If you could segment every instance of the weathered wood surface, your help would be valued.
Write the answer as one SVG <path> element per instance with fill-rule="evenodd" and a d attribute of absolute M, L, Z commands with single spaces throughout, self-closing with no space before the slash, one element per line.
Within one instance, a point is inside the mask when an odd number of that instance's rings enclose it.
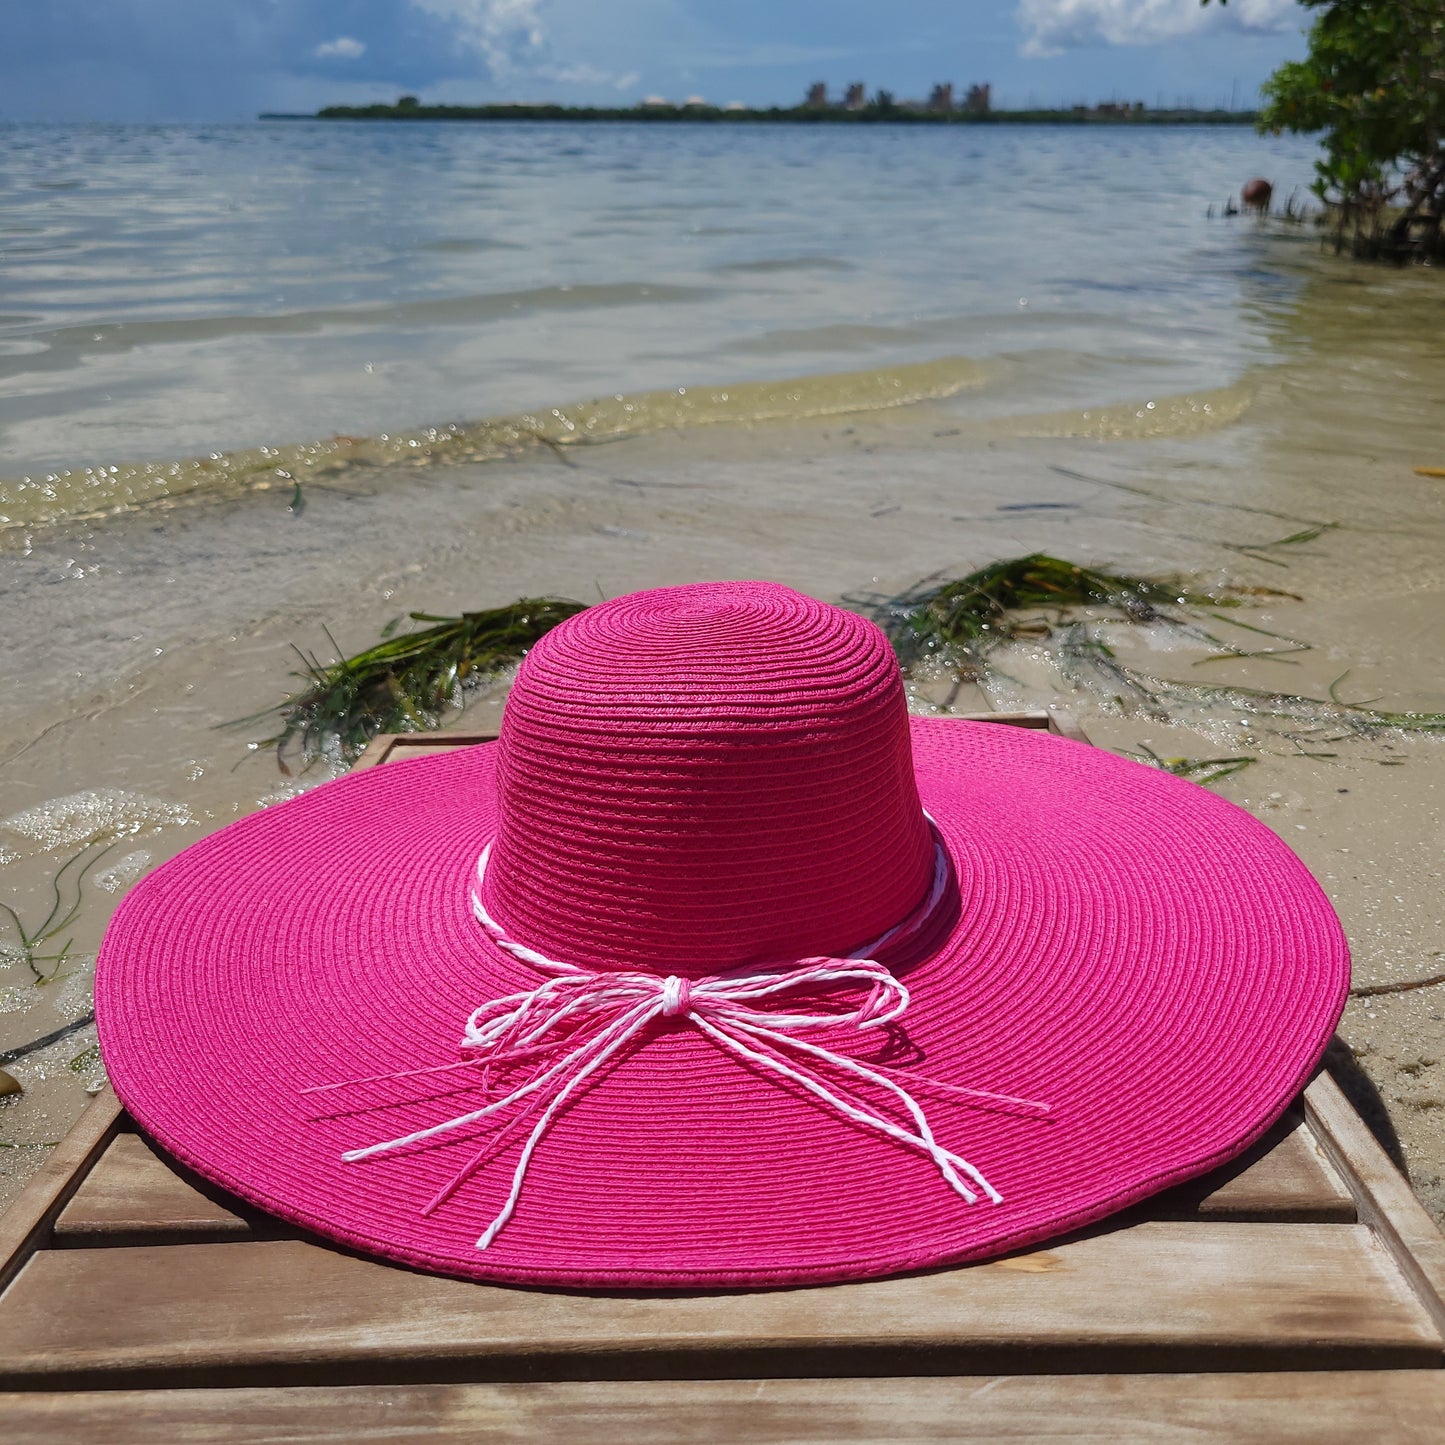
<path fill-rule="evenodd" d="M 1143 1217 L 1224 1221 L 1350 1223 L 1356 1220 L 1356 1202 L 1335 1168 L 1327 1160 L 1299 1111 L 1293 1110 L 1253 1148 L 1234 1163 L 1146 1202 L 1137 1212 Z"/>
<path fill-rule="evenodd" d="M 1341 1172 L 1353 1192 L 1361 1221 L 1370 1227 L 1409 1280 L 1439 1330 L 1445 1333 L 1445 1237 L 1329 1074 L 1320 1073 L 1302 1094 L 1307 1123 L 1327 1156 Z"/>
<path fill-rule="evenodd" d="M 421 756 L 452 751 L 483 742 L 494 741 L 497 735 L 490 733 L 439 732 L 415 734 L 378 734 L 367 746 L 353 764 L 350 771 L 354 772 L 410 756 Z"/>
<path fill-rule="evenodd" d="M 113 1092 L 107 1088 L 89 1106 L 26 1186 L 12 1208 L 0 1216 L 0 1291 L 4 1290 L 31 1252 L 48 1240 L 51 1225 L 119 1127 L 123 1112 Z"/>
<path fill-rule="evenodd" d="M 267 1233 L 267 1222 L 242 1208 L 238 1202 L 186 1174 L 163 1157 L 150 1142 L 134 1132 L 117 1133 L 53 1224 L 52 1247 L 78 1247 L 133 1243 L 199 1242 L 256 1237 L 257 1232 Z"/>
<path fill-rule="evenodd" d="M 491 1379 L 972 1372 L 1065 1369 L 1290 1368 L 1426 1366 L 1441 1363 L 1442 1337 L 1395 1263 L 1363 1225 L 1153 1223 L 1089 1235 L 970 1268 L 824 1288 L 666 1296 L 528 1290 L 449 1280 L 384 1265 L 302 1240 L 37 1252 L 0 1300 L 0 1386 L 8 1388 L 163 1382 L 339 1382 L 417 1378 Z"/>
<path fill-rule="evenodd" d="M 1445 1371 L 1351 1371 L 1347 1372 L 973 1377 L 957 1379 L 758 1379 L 715 1381 L 140 1391 L 0 1396 L 0 1417 L 17 1438 L 39 1445 L 297 1445 L 341 1441 L 367 1445 L 424 1439 L 432 1445 L 573 1445 L 612 1441 L 631 1445 L 714 1445 L 721 1439 L 757 1445 L 918 1445 L 949 1441 L 1067 1441 L 1085 1445 L 1163 1442 L 1273 1442 L 1277 1445 L 1436 1445 L 1445 1435 Z"/>

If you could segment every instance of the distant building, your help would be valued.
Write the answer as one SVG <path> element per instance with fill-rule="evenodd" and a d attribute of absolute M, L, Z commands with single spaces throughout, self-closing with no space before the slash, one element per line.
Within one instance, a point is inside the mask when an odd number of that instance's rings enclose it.
<path fill-rule="evenodd" d="M 1144 102 L 1104 102 L 1091 107 L 1077 105 L 1073 107 L 1074 114 L 1098 118 L 1126 118 L 1139 115 L 1145 110 Z"/>
<path fill-rule="evenodd" d="M 641 108 L 653 109 L 664 108 L 673 108 L 671 102 L 663 96 L 655 95 L 648 95 L 640 103 Z"/>
<path fill-rule="evenodd" d="M 822 109 L 827 107 L 827 84 L 821 81 L 811 84 L 807 92 L 805 106 L 811 109 Z"/>
<path fill-rule="evenodd" d="M 699 109 L 708 108 L 709 104 L 704 97 L 696 95 L 692 95 L 687 97 L 683 104 L 684 108 L 689 109 Z"/>
<path fill-rule="evenodd" d="M 853 82 L 847 88 L 843 105 L 844 109 L 850 111 L 858 111 L 863 109 L 866 104 L 865 84 L 861 82 Z"/>
<path fill-rule="evenodd" d="M 925 108 L 930 112 L 939 113 L 951 113 L 953 109 L 953 87 L 951 83 L 934 84 Z"/>
<path fill-rule="evenodd" d="M 726 111 L 743 111 L 749 108 L 743 101 L 735 100 L 728 103 L 724 108 Z"/>
<path fill-rule="evenodd" d="M 991 108 L 991 83 L 972 84 L 965 96 L 962 108 L 965 113 L 977 115 L 989 115 Z"/>

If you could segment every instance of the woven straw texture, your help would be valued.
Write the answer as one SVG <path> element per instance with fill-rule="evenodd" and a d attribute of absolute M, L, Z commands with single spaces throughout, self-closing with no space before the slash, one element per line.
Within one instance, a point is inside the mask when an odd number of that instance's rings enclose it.
<path fill-rule="evenodd" d="M 907 719 L 895 664 L 870 624 L 766 583 L 644 593 L 590 610 L 552 633 L 527 661 L 508 706 L 502 743 L 368 770 L 247 818 L 200 842 L 135 887 L 115 917 L 97 968 L 97 1010 L 105 1061 L 122 1100 L 145 1129 L 198 1173 L 283 1217 L 366 1251 L 443 1273 L 516 1282 L 633 1287 L 761 1286 L 860 1278 L 993 1255 L 1085 1224 L 1225 1161 L 1264 1131 L 1310 1074 L 1338 1018 L 1349 979 L 1346 946 L 1328 900 L 1289 849 L 1257 820 L 1201 788 L 1061 738 L 993 725 Z M 678 1019 L 663 1020 L 566 1107 L 535 1153 L 516 1215 L 485 1253 L 473 1246 L 509 1188 L 520 1138 L 431 1215 L 422 1209 L 478 1149 L 475 1134 L 348 1163 L 341 1153 L 464 1112 L 467 1094 L 366 1085 L 319 1117 L 312 1086 L 454 1062 L 465 1019 L 483 1001 L 537 986 L 537 973 L 490 942 L 469 904 L 478 852 L 495 839 L 486 902 L 512 936 L 566 962 L 701 976 L 728 966 L 847 951 L 901 920 L 927 890 L 932 845 L 919 798 L 949 853 L 956 890 L 928 951 L 897 963 L 913 1003 L 884 1037 L 828 1029 L 826 1047 L 933 1079 L 1048 1102 L 1045 1119 L 930 1095 L 925 1102 L 937 1138 L 984 1170 L 1006 1202 L 965 1205 L 927 1160 L 828 1111 L 789 1082 L 751 1070 Z"/>
<path fill-rule="evenodd" d="M 776 585 L 663 588 L 595 607 L 545 637 L 528 659 L 506 709 L 498 768 L 502 822 L 488 873 L 487 908 L 530 946 L 552 957 L 600 968 L 634 968 L 698 978 L 746 962 L 838 954 L 879 937 L 920 902 L 932 873 L 932 846 L 913 780 L 903 683 L 883 633 L 859 617 Z"/>

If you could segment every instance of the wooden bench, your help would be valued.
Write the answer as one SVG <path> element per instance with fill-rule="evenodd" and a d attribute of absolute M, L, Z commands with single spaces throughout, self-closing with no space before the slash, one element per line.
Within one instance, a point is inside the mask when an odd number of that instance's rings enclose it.
<path fill-rule="evenodd" d="M 257 1213 L 171 1163 L 137 1131 L 111 1093 L 101 1094 L 0 1224 L 0 1432 L 6 1442 L 361 1441 L 910 1441 L 978 1439 L 1445 1441 L 1445 1240 L 1329 1076 L 1321 1073 L 1266 1139 L 1227 1168 L 1078 1235 L 984 1264 L 845 1286 L 669 1296 L 494 1287 L 433 1277 L 360 1257 Z M 358 767 L 481 740 L 451 733 L 378 738 Z M 990 716 L 1001 725 L 1061 726 L 1040 713 Z"/>

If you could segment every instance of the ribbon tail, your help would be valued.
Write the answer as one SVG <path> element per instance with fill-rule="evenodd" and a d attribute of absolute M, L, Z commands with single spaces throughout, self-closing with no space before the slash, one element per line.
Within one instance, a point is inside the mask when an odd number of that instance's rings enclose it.
<path fill-rule="evenodd" d="M 421 1210 L 423 1216 L 430 1216 L 443 1204 L 465 1183 L 504 1149 L 522 1125 L 535 1110 L 535 1099 L 533 1106 L 525 1109 L 501 1128 L 482 1147 Z"/>
<path fill-rule="evenodd" d="M 493 1116 L 539 1091 L 573 1067 L 604 1040 L 607 1035 L 632 1018 L 644 1008 L 651 1010 L 656 1006 L 648 1004 L 626 1015 L 609 1029 L 592 1037 L 557 1063 L 541 1072 L 506 1096 L 481 1108 L 406 1135 L 344 1152 L 342 1158 L 349 1163 L 426 1140 Z"/>
<path fill-rule="evenodd" d="M 480 1252 L 488 1249 L 514 1212 L 520 1197 L 532 1155 L 561 1108 L 586 1080 L 626 1046 L 660 1011 L 660 1004 L 649 1002 L 632 1010 L 613 1027 L 621 1030 L 597 1054 L 566 1082 L 547 1106 L 528 1138 L 514 1171 L 511 1189 L 502 1207 L 477 1241 L 475 1246 Z"/>
<path fill-rule="evenodd" d="M 732 1020 L 733 1026 L 743 1029 L 752 1037 L 771 1037 L 775 1042 L 799 1049 L 852 1072 L 859 1068 L 866 1068 L 870 1077 L 875 1075 L 909 1089 L 981 1101 L 981 1105 L 999 1105 L 998 1112 L 1021 1112 L 1030 1117 L 1041 1117 L 1052 1113 L 1051 1105 L 1043 1102 L 962 1085 L 945 1083 L 939 1080 L 878 1064 L 859 1065 L 857 1061 L 808 1043 L 802 1039 L 766 1027 L 749 1018 Z"/>
<path fill-rule="evenodd" d="M 543 1101 L 535 1095 L 522 1112 L 509 1121 L 482 1148 L 428 1203 L 421 1212 L 428 1216 L 455 1193 L 457 1189 L 501 1152 L 526 1120 Z M 600 1041 L 602 1035 L 611 1031 L 605 1028 L 593 1034 L 570 1058 L 574 1060 L 579 1058 Z M 618 1042 L 617 1047 L 627 1041 L 628 1035 Z"/>
<path fill-rule="evenodd" d="M 873 1074 L 866 1067 L 809 1044 L 804 1051 L 824 1057 L 849 1071 L 874 1081 L 901 1099 L 914 1121 L 917 1130 L 913 1132 L 873 1110 L 841 1096 L 813 1071 L 777 1054 L 769 1041 L 753 1037 L 753 1028 L 745 1030 L 753 1042 L 748 1043 L 695 1014 L 691 1021 L 717 1042 L 734 1053 L 794 1081 L 847 1118 L 883 1134 L 930 1157 L 946 1182 L 969 1204 L 977 1202 L 979 1196 L 959 1175 L 960 1168 L 995 1203 L 1002 1203 L 1002 1197 L 974 1167 L 936 1142 L 921 1108 L 901 1087 Z M 798 1045 L 800 1041 L 779 1035 L 787 1044 Z M 762 1044 L 766 1052 L 753 1045 Z"/>
<path fill-rule="evenodd" d="M 462 1060 L 442 1065 L 408 1070 L 404 1070 L 311 1086 L 299 1091 L 302 1097 L 337 1091 L 374 1083 L 387 1083 L 405 1079 L 449 1072 L 471 1066 L 471 1060 Z"/>
<path fill-rule="evenodd" d="M 751 1026 L 744 1026 L 750 1036 L 762 1035 L 811 1055 L 887 1090 L 899 1100 L 915 1123 L 917 1134 L 912 1136 L 892 1125 L 885 1127 L 884 1132 L 929 1154 L 946 1180 L 970 1203 L 974 1202 L 972 1192 L 957 1176 L 956 1170 L 961 1170 L 995 1205 L 1003 1203 L 1002 1196 L 977 1168 L 964 1158 L 938 1144 L 922 1108 L 907 1090 L 870 1067 L 850 1058 L 796 1038 Z"/>

